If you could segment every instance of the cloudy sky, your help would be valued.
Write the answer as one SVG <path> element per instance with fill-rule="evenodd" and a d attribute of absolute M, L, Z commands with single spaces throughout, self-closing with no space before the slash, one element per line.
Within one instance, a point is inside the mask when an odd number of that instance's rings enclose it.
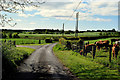
<path fill-rule="evenodd" d="M 118 27 L 118 0 L 110 0 L 112 1 L 104 0 L 86 0 L 82 0 L 82 2 L 79 6 L 77 10 L 73 13 L 73 12 L 76 8 L 78 5 L 80 0 L 68 0 L 64 1 L 60 0 L 55 0 L 57 1 L 51 0 L 51 1 L 46 0 L 46 2 L 39 7 L 38 8 L 34 7 L 26 7 L 24 13 L 15 14 L 11 13 L 12 14 L 7 13 L 9 17 L 11 17 L 15 20 L 13 21 L 18 23 L 17 24 L 15 27 L 11 27 L 8 25 L 5 27 L 3 28 L 12 29 L 10 28 L 15 29 L 62 29 L 63 22 L 65 25 L 65 30 L 75 30 L 76 20 L 76 13 L 79 12 L 79 30 L 94 30 L 101 29 L 99 30 L 105 29 L 107 29 L 106 30 L 115 28 L 117 31 Z M 70 16 L 73 14 L 74 15 L 70 18 Z"/>

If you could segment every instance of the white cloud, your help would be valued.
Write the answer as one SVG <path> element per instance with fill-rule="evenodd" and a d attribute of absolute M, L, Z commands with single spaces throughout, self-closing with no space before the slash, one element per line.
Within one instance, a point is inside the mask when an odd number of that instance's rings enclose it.
<path fill-rule="evenodd" d="M 16 19 L 15 21 L 19 22 L 23 21 L 21 19 Z"/>
<path fill-rule="evenodd" d="M 118 9 L 118 3 L 116 2 L 106 2 L 102 0 L 101 2 L 90 2 L 88 6 L 89 11 L 90 9 L 91 14 L 96 15 L 108 16 L 111 15 L 118 15 L 118 11 L 117 13 Z"/>
<path fill-rule="evenodd" d="M 39 8 L 32 6 L 28 6 L 30 7 L 25 7 L 24 10 L 27 11 L 32 11 L 37 9 Z"/>
<path fill-rule="evenodd" d="M 115 1 L 117 2 L 110 2 L 106 0 L 100 0 L 102 1 L 94 0 L 89 0 L 88 3 L 81 3 L 78 9 L 80 17 L 80 20 L 95 21 L 111 21 L 111 19 L 105 19 L 97 17 L 94 17 L 94 15 L 101 16 L 117 16 L 118 14 L 118 5 L 117 0 Z M 38 11 L 32 14 L 25 14 L 23 13 L 19 14 L 19 16 L 24 17 L 26 18 L 31 16 L 40 15 L 44 17 L 48 17 L 46 18 L 52 17 L 58 19 L 62 19 L 67 20 L 71 15 L 78 4 L 78 0 L 77 2 L 70 2 L 72 0 L 68 0 L 66 1 L 70 1 L 66 3 L 67 2 L 59 3 L 63 1 L 61 1 L 57 3 L 55 2 L 49 2 L 42 5 L 41 6 L 40 8 L 30 7 L 26 7 L 25 10 L 27 11 L 31 11 L 35 10 Z M 71 20 L 75 20 L 74 18 L 76 17 L 75 12 Z"/>
<path fill-rule="evenodd" d="M 36 16 L 33 14 L 27 14 L 21 13 L 19 14 L 18 15 L 18 16 L 25 17 L 26 18 L 32 16 Z"/>
<path fill-rule="evenodd" d="M 42 10 L 39 12 L 35 13 L 35 15 L 41 15 L 45 17 L 49 17 L 62 16 L 70 16 L 72 13 L 72 9 L 71 11 L 69 10 L 57 9 L 59 10 L 55 9 L 57 10 L 54 9 L 54 10 L 45 9 L 47 10 Z"/>
<path fill-rule="evenodd" d="M 92 21 L 111 21 L 111 19 L 109 19 L 97 18 L 89 16 L 85 16 L 83 17 L 79 16 L 79 20 Z"/>
<path fill-rule="evenodd" d="M 79 0 L 45 0 L 43 1 L 50 2 L 79 2 Z M 116 2 L 120 0 L 104 0 L 104 1 L 111 2 L 115 2 L 116 1 Z M 102 0 L 83 0 L 88 2 L 91 1 L 95 1 L 100 2 Z"/>
<path fill-rule="evenodd" d="M 29 24 L 33 25 L 37 23 L 32 22 Z"/>

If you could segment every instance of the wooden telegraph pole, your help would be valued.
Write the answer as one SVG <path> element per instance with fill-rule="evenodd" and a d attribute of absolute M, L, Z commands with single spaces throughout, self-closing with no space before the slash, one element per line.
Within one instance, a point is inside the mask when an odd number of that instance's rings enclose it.
<path fill-rule="evenodd" d="M 76 26 L 75 37 L 78 37 L 78 19 L 79 13 L 80 12 L 76 13 Z"/>
<path fill-rule="evenodd" d="M 63 24 L 63 32 L 62 30 L 63 34 L 62 36 L 64 36 L 64 22 Z"/>

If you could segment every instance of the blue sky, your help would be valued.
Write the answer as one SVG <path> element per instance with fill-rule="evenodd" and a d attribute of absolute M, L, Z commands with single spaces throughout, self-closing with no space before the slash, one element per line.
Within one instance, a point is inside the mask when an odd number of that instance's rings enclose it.
<path fill-rule="evenodd" d="M 7 26 L 3 28 L 12 29 L 62 29 L 62 26 L 64 22 L 65 24 L 65 30 L 75 30 L 76 21 L 75 16 L 76 18 L 76 13 L 79 12 L 79 30 L 83 31 L 84 30 L 94 30 L 101 29 L 99 30 L 105 29 L 107 29 L 106 30 L 115 28 L 117 31 L 118 27 L 118 3 L 117 1 L 113 1 L 109 2 L 104 0 L 96 1 L 87 1 L 87 2 L 83 0 L 83 1 L 80 5 L 77 10 L 69 20 L 68 19 L 71 15 L 78 4 L 79 3 L 78 1 L 74 1 L 68 0 L 68 2 L 47 2 L 43 4 L 38 8 L 34 7 L 27 7 L 25 8 L 25 12 L 23 13 L 20 12 L 17 14 L 12 13 L 12 14 L 7 13 L 8 17 L 12 17 L 17 24 L 15 27 L 10 27 L 9 25 L 5 25 Z"/>

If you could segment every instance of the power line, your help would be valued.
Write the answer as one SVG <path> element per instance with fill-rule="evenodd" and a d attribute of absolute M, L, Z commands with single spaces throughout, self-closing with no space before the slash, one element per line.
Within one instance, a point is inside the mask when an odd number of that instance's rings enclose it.
<path fill-rule="evenodd" d="M 69 20 L 70 20 L 70 19 L 73 15 L 76 10 L 77 10 L 79 6 L 82 2 L 82 0 L 81 0 L 78 5 L 75 9 L 72 14 L 68 19 L 68 20 L 65 21 L 64 23 L 65 23 Z"/>

